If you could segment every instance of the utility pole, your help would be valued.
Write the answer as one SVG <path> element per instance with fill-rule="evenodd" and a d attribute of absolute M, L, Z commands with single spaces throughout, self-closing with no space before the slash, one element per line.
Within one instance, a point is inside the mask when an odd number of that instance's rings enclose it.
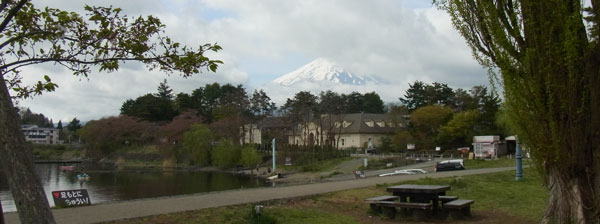
<path fill-rule="evenodd" d="M 523 179 L 523 175 L 522 158 L 522 151 L 520 145 L 517 140 L 515 153 L 516 165 L 516 174 L 515 179 L 516 181 L 520 181 Z"/>
<path fill-rule="evenodd" d="M 272 140 L 272 172 L 274 172 L 276 168 L 276 140 L 274 137 Z"/>

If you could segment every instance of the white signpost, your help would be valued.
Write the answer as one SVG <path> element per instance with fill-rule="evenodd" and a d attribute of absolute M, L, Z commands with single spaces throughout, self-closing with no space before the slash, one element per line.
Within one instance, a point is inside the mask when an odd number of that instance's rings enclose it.
<path fill-rule="evenodd" d="M 276 139 L 274 139 L 276 138 L 272 139 L 272 172 L 274 172 L 276 168 Z"/>

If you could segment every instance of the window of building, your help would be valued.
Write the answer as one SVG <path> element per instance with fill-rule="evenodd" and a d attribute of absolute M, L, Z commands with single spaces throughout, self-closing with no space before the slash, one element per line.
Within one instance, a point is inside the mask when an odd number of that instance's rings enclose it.
<path fill-rule="evenodd" d="M 344 121 L 343 122 L 343 127 L 346 128 L 352 124 L 352 122 Z"/>
<path fill-rule="evenodd" d="M 345 142 L 345 140 L 343 139 L 341 139 L 341 145 L 344 146 Z"/>

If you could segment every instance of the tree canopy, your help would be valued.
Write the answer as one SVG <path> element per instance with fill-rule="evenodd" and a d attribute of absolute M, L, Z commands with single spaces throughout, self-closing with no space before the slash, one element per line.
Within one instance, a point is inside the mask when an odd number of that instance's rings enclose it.
<path fill-rule="evenodd" d="M 111 72 L 119 69 L 121 63 L 127 61 L 136 61 L 145 64 L 148 69 L 156 69 L 169 73 L 175 72 L 187 77 L 205 70 L 215 71 L 222 61 L 210 59 L 204 55 L 208 51 L 218 52 L 221 48 L 218 44 L 202 44 L 195 47 L 186 46 L 173 40 L 164 33 L 165 25 L 157 18 L 153 16 L 129 17 L 123 14 L 121 8 L 86 6 L 84 15 L 59 9 L 47 7 L 42 9 L 37 8 L 28 0 L 7 0 L 0 3 L 0 84 L 0 140 L 4 145 L 0 149 L 0 160 L 18 209 L 21 223 L 55 223 L 41 185 L 34 172 L 31 152 L 27 147 L 20 129 L 19 120 L 12 101 L 14 97 L 24 98 L 54 90 L 59 86 L 47 75 L 41 76 L 39 81 L 31 85 L 23 84 L 20 70 L 27 66 L 48 63 L 65 68 L 76 76 L 85 77 L 92 74 L 93 70 Z"/>
<path fill-rule="evenodd" d="M 19 114 L 21 119 L 22 124 L 25 124 L 36 125 L 40 127 L 54 127 L 53 123 L 52 123 L 51 119 L 47 118 L 44 114 L 40 113 L 34 113 L 28 108 L 22 108 L 19 110 Z"/>
<path fill-rule="evenodd" d="M 540 167 L 545 173 L 546 179 L 551 195 L 550 201 L 543 223 L 600 223 L 600 87 L 600 47 L 599 43 L 600 1 L 527 0 L 477 1 L 471 0 L 438 0 L 434 3 L 448 12 L 456 29 L 463 36 L 477 61 L 488 68 L 493 78 L 499 80 L 504 90 L 506 120 L 518 136 L 519 141 L 527 146 Z"/>

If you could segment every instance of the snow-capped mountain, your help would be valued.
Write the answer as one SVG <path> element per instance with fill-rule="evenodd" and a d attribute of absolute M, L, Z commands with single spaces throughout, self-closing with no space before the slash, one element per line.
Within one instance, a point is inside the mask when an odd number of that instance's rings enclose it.
<path fill-rule="evenodd" d="M 328 85 L 332 84 L 349 85 L 355 85 L 378 84 L 377 80 L 371 77 L 363 75 L 358 75 L 347 71 L 342 67 L 327 59 L 323 58 L 319 58 L 303 66 L 296 70 L 281 76 L 271 82 L 284 86 L 291 86 L 299 84 L 305 84 L 309 83 L 316 84 L 324 84 Z"/>

